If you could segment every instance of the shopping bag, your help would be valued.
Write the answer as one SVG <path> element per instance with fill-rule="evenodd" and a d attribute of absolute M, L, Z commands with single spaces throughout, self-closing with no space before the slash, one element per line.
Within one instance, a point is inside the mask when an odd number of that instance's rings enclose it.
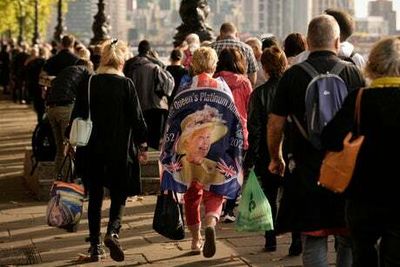
<path fill-rule="evenodd" d="M 176 193 L 169 190 L 167 194 L 162 193 L 157 196 L 157 201 L 153 219 L 153 229 L 158 233 L 170 239 L 175 240 L 179 240 L 184 239 L 185 234 L 184 232 L 184 228 L 183 209 L 182 204 L 178 203 L 178 199 Z"/>
<path fill-rule="evenodd" d="M 238 209 L 238 214 L 236 222 L 235 229 L 239 231 L 247 231 L 251 232 L 256 231 L 266 231 L 273 230 L 273 221 L 271 208 L 269 203 L 258 181 L 254 171 L 251 171 L 248 179 L 244 187 Z"/>
<path fill-rule="evenodd" d="M 69 161 L 70 167 L 63 182 L 61 181 L 63 177 L 59 174 L 54 182 L 50 191 L 50 199 L 48 203 L 46 214 L 46 219 L 49 226 L 67 229 L 69 231 L 76 231 L 76 230 L 81 218 L 83 209 L 83 203 L 85 195 L 83 185 L 75 183 L 73 172 L 73 161 L 68 154 L 65 158 L 62 166 L 64 166 L 67 161 Z M 61 167 L 60 174 L 63 169 Z"/>

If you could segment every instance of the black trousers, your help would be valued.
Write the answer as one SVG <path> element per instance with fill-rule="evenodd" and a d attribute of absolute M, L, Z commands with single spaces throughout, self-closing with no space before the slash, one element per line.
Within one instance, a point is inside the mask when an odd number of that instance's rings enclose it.
<path fill-rule="evenodd" d="M 396 267 L 400 266 L 400 232 L 399 203 L 393 203 L 378 204 L 373 201 L 367 202 L 358 200 L 348 200 L 346 206 L 346 218 L 350 229 L 353 246 L 353 267 Z M 380 244 L 377 243 L 380 238 Z"/>
<path fill-rule="evenodd" d="M 120 163 L 105 163 L 101 158 L 97 158 L 94 162 L 91 158 L 88 171 L 87 189 L 89 196 L 88 216 L 89 226 L 90 240 L 92 244 L 100 243 L 101 214 L 104 192 L 104 185 L 107 185 L 110 191 L 111 203 L 109 213 L 109 220 L 107 229 L 107 233 L 114 233 L 118 234 L 121 227 L 121 224 L 126 202 L 127 196 L 123 189 L 114 182 L 123 177 L 124 173 L 121 171 L 125 169 Z"/>
<path fill-rule="evenodd" d="M 160 141 L 163 136 L 166 122 L 168 114 L 168 110 L 162 109 L 151 109 L 143 112 L 143 114 L 145 121 L 147 125 L 148 133 L 148 146 L 158 150 L 160 149 Z"/>

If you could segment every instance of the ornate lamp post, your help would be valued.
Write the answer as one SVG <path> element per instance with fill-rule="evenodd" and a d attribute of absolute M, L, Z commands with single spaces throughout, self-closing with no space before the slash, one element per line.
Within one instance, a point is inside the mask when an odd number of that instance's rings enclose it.
<path fill-rule="evenodd" d="M 18 0 L 18 4 L 19 14 L 18 18 L 19 28 L 18 40 L 17 40 L 19 45 L 23 43 L 24 42 L 24 38 L 25 20 L 25 15 L 26 17 L 25 10 L 25 4 L 23 0 Z"/>
<path fill-rule="evenodd" d="M 58 42 L 60 42 L 64 31 L 65 31 L 66 27 L 63 25 L 63 21 L 62 10 L 63 0 L 58 0 L 57 8 L 58 12 L 57 21 L 57 25 L 56 25 L 54 34 L 53 39 Z"/>
<path fill-rule="evenodd" d="M 34 0 L 34 31 L 33 35 L 32 42 L 33 45 L 41 43 L 40 42 L 40 37 L 38 25 L 38 18 L 39 20 L 38 13 L 38 0 Z"/>
<path fill-rule="evenodd" d="M 94 21 L 92 26 L 92 30 L 95 36 L 91 39 L 90 44 L 96 45 L 110 38 L 109 36 L 109 32 L 110 28 L 108 20 L 108 16 L 105 15 L 105 4 L 103 0 L 99 0 L 97 5 L 98 7 L 98 12 L 94 17 Z"/>
<path fill-rule="evenodd" d="M 195 33 L 199 35 L 201 41 L 212 40 L 213 36 L 212 29 L 207 25 L 205 21 L 210 11 L 207 0 L 182 0 L 180 6 L 179 13 L 181 17 L 183 22 L 177 29 L 178 31 L 174 37 L 174 46 L 179 46 L 185 39 L 187 35 L 191 33 Z"/>

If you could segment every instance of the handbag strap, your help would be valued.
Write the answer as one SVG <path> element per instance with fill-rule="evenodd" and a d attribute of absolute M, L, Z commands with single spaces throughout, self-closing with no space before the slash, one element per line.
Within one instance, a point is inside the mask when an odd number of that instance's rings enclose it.
<path fill-rule="evenodd" d="M 67 178 L 68 179 L 64 179 L 68 182 L 72 182 L 73 170 L 73 161 L 70 155 L 68 153 L 64 158 L 64 159 L 58 172 L 56 179 L 58 181 L 62 181 L 63 179 L 63 177 L 62 172 L 67 161 L 67 158 L 69 161 L 69 167 L 65 176 L 63 176 Z"/>
<path fill-rule="evenodd" d="M 361 87 L 357 94 L 355 106 L 354 121 L 355 119 L 356 129 L 356 136 L 360 135 L 360 128 L 361 110 L 361 102 L 363 91 L 366 89 Z"/>
<path fill-rule="evenodd" d="M 90 75 L 88 83 L 88 120 L 91 120 L 91 116 L 90 101 L 90 90 L 91 80 L 93 76 L 94 75 Z"/>

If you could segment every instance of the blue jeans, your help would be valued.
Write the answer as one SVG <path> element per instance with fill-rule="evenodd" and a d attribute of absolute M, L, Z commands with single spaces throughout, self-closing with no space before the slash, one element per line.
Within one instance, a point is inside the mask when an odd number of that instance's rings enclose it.
<path fill-rule="evenodd" d="M 304 267 L 328 267 L 328 258 L 327 260 L 328 246 L 327 241 L 328 237 L 318 237 L 306 235 L 302 235 L 303 249 L 303 253 L 302 258 Z M 352 267 L 352 253 L 350 237 L 339 236 L 335 236 L 336 246 L 336 267 Z"/>

